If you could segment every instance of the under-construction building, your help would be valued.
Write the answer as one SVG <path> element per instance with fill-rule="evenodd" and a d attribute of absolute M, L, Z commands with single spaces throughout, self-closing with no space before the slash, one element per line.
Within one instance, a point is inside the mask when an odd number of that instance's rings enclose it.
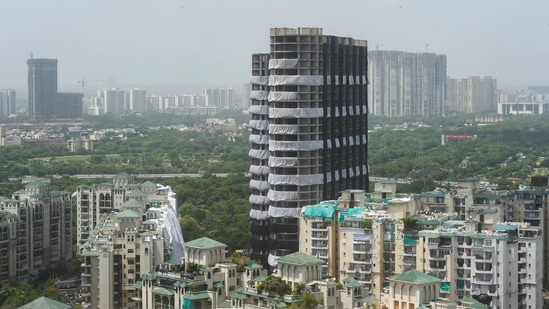
<path fill-rule="evenodd" d="M 252 257 L 274 266 L 274 258 L 299 250 L 298 218 L 303 206 L 316 204 L 323 200 L 338 199 L 340 191 L 350 188 L 368 189 L 367 140 L 367 75 L 368 63 L 367 41 L 350 38 L 324 35 L 321 28 L 271 28 L 270 33 L 270 53 L 252 55 L 251 100 L 250 140 L 251 148 L 249 155 L 252 161 L 250 168 L 251 178 L 250 185 L 252 192 L 250 197 L 252 226 Z"/>
<path fill-rule="evenodd" d="M 58 98 L 57 77 L 57 59 L 37 59 L 32 57 L 27 60 L 28 68 L 28 103 L 30 120 L 35 120 L 48 118 L 52 118 L 52 114 L 55 112 Z"/>

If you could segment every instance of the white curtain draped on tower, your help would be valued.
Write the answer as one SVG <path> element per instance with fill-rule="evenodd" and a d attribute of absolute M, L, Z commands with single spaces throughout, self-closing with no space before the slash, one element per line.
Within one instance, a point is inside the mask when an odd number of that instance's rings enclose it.
<path fill-rule="evenodd" d="M 293 68 L 297 67 L 298 61 L 298 59 L 269 59 L 269 69 L 288 68 Z"/>

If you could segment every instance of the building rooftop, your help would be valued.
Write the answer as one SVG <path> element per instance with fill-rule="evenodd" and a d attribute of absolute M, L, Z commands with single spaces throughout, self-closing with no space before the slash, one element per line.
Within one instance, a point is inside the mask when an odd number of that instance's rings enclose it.
<path fill-rule="evenodd" d="M 117 215 L 117 218 L 139 218 L 142 216 L 137 212 L 132 210 L 128 210 L 128 209 L 123 211 Z"/>
<path fill-rule="evenodd" d="M 413 269 L 404 273 L 391 276 L 387 278 L 389 280 L 420 284 L 427 284 L 441 282 L 441 280 L 436 277 L 429 275 L 417 270 Z"/>
<path fill-rule="evenodd" d="M 203 237 L 185 243 L 186 247 L 200 248 L 205 249 L 212 248 L 227 247 L 227 245 L 209 238 L 207 237 Z"/>
<path fill-rule="evenodd" d="M 67 309 L 71 308 L 71 306 L 49 298 L 42 296 L 22 306 L 18 307 L 18 309 Z"/>
<path fill-rule="evenodd" d="M 285 256 L 283 256 L 277 259 L 277 262 L 281 263 L 297 265 L 312 265 L 323 264 L 326 262 L 325 261 L 305 253 L 299 251 Z"/>

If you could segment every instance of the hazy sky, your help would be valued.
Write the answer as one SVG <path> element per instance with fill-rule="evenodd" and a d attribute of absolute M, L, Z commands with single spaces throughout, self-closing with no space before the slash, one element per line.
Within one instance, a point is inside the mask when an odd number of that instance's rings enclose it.
<path fill-rule="evenodd" d="M 246 0 L 1 0 L 0 83 L 0 89 L 14 88 L 21 94 L 26 94 L 27 76 L 26 60 L 32 51 L 34 58 L 58 58 L 59 91 L 81 91 L 79 79 L 100 80 L 86 84 L 86 93 L 105 87 L 144 87 L 149 93 L 172 92 L 183 92 L 194 87 L 238 87 L 248 81 L 251 73 L 251 53 L 269 52 L 269 27 L 323 27 L 325 34 L 351 37 L 368 40 L 370 49 L 422 52 L 427 51 L 447 55 L 447 72 L 450 77 L 492 76 L 498 79 L 498 87 L 508 91 L 515 91 L 531 85 L 549 84 L 549 1 L 545 0 L 348 0 L 278 0 L 274 1 Z"/>

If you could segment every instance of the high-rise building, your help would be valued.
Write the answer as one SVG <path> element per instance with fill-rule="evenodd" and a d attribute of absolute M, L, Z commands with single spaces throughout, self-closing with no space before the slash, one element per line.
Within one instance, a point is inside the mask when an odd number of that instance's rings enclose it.
<path fill-rule="evenodd" d="M 16 113 L 16 94 L 15 90 L 11 89 L 2 89 L 4 90 L 0 90 L 0 117 L 8 117 Z"/>
<path fill-rule="evenodd" d="M 251 146 L 249 154 L 252 161 L 250 168 L 251 178 L 250 185 L 252 192 L 250 197 L 252 226 L 252 257 L 274 266 L 274 257 L 286 255 L 299 250 L 298 221 L 302 206 L 315 204 L 324 200 L 337 199 L 339 192 L 348 188 L 368 188 L 367 141 L 367 72 L 368 64 L 367 41 L 343 37 L 324 35 L 321 28 L 271 28 L 270 33 L 270 53 L 252 55 L 251 100 L 250 140 Z"/>
<path fill-rule="evenodd" d="M 463 114 L 468 113 L 478 113 L 495 112 L 497 109 L 498 94 L 497 87 L 497 79 L 488 76 L 484 77 L 474 76 L 475 77 L 461 78 L 447 78 L 447 90 L 446 107 L 447 115 Z"/>
<path fill-rule="evenodd" d="M 207 96 L 206 106 L 214 106 L 220 109 L 230 109 L 234 108 L 235 100 L 235 93 L 233 88 L 202 88 L 202 94 Z"/>
<path fill-rule="evenodd" d="M 58 265 L 65 265 L 72 257 L 72 213 L 71 192 L 57 191 L 49 191 L 46 183 L 35 181 L 26 185 L 24 189 L 13 193 L 11 198 L 0 197 L 0 283 L 5 282 L 9 279 L 26 279 L 30 275 L 36 275 L 42 270 L 52 268 Z"/>
<path fill-rule="evenodd" d="M 27 60 L 28 68 L 28 103 L 30 120 L 35 120 L 53 118 L 57 117 L 54 112 L 58 110 L 55 108 L 58 98 L 57 73 L 57 59 L 45 59 L 31 58 Z"/>
<path fill-rule="evenodd" d="M 446 56 L 432 53 L 411 53 L 399 51 L 377 51 L 369 51 L 369 96 L 370 112 L 375 115 L 394 117 L 411 115 L 416 116 L 439 116 L 445 113 L 444 109 L 446 97 Z"/>
<path fill-rule="evenodd" d="M 91 236 L 86 242 L 82 249 L 83 262 L 82 269 L 81 282 L 83 302 L 83 308 L 142 308 L 134 299 L 139 295 L 135 285 L 140 279 L 141 275 L 147 274 L 155 269 L 155 266 L 160 265 L 171 258 L 171 246 L 164 226 L 160 219 L 162 208 L 155 206 L 146 209 L 145 204 L 138 200 L 131 199 L 119 206 L 119 212 L 105 213 L 100 218 L 100 223 L 90 234 Z"/>
<path fill-rule="evenodd" d="M 111 88 L 109 89 L 102 89 L 97 92 L 97 96 L 102 98 L 102 101 L 104 105 L 104 112 L 114 114 L 120 115 L 125 113 L 125 91 L 120 89 Z"/>
<path fill-rule="evenodd" d="M 56 105 L 57 110 L 56 114 L 56 118 L 62 118 L 60 119 L 71 118 L 82 118 L 83 110 L 83 93 L 62 93 L 58 93 L 58 102 Z"/>
<path fill-rule="evenodd" d="M 106 183 L 87 186 L 78 186 L 76 193 L 77 223 L 77 245 L 80 251 L 84 249 L 86 242 L 89 240 L 90 234 L 97 225 L 101 223 L 101 219 L 103 215 L 113 212 L 118 212 L 123 208 L 136 208 L 141 209 L 160 208 L 162 215 L 162 220 L 170 239 L 173 250 L 172 259 L 177 260 L 182 259 L 183 253 L 184 241 L 180 226 L 177 220 L 177 212 L 176 197 L 169 187 L 164 188 L 160 188 L 149 180 L 142 183 L 137 183 L 135 176 L 125 173 L 119 173 L 113 177 L 112 183 Z"/>
<path fill-rule="evenodd" d="M 126 111 L 130 113 L 144 113 L 148 111 L 147 104 L 146 94 L 146 90 L 141 89 L 137 88 L 127 89 L 126 96 L 127 96 L 126 105 Z"/>

